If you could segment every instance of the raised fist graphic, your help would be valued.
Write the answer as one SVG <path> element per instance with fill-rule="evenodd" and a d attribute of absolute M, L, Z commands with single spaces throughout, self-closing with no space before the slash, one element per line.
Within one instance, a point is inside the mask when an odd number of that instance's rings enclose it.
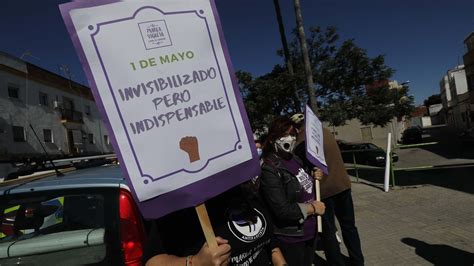
<path fill-rule="evenodd" d="M 188 153 L 189 159 L 191 163 L 200 160 L 198 141 L 197 137 L 191 136 L 187 136 L 182 138 L 181 139 L 179 145 L 181 150 L 186 151 L 184 152 Z"/>

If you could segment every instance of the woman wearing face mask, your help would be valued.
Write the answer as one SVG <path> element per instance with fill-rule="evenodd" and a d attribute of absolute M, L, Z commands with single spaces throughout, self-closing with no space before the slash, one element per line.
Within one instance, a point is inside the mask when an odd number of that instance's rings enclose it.
<path fill-rule="evenodd" d="M 280 248 L 289 265 L 311 265 L 314 257 L 314 245 L 317 228 L 315 215 L 320 215 L 324 214 L 325 207 L 323 203 L 315 200 L 314 179 L 310 174 L 310 169 L 305 169 L 300 159 L 292 154 L 296 139 L 297 132 L 289 118 L 279 117 L 273 121 L 270 127 L 264 147 L 262 171 L 260 178 L 260 188 L 264 198 L 273 216 L 275 234 L 280 243 Z"/>

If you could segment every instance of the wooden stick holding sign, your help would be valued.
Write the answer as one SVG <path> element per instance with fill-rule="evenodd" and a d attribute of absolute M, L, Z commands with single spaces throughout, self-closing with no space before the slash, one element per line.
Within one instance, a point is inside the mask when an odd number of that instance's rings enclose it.
<path fill-rule="evenodd" d="M 205 204 L 206 203 L 203 203 L 195 207 L 201 226 L 207 243 L 210 249 L 216 249 L 218 246 L 217 242 L 207 211 Z"/>
<path fill-rule="evenodd" d="M 305 127 L 306 149 L 306 155 L 307 159 L 321 171 L 327 175 L 328 173 L 328 168 L 325 157 L 324 148 L 324 136 L 322 124 L 321 122 L 308 105 L 306 106 L 305 119 Z M 320 193 L 320 182 L 317 177 L 315 181 L 315 186 L 316 200 L 321 202 Z M 321 216 L 317 216 L 317 220 L 318 232 L 321 233 L 322 231 L 322 220 Z"/>
<path fill-rule="evenodd" d="M 317 201 L 321 201 L 320 196 L 320 182 L 317 178 L 315 181 L 315 187 L 316 199 Z M 318 233 L 321 233 L 322 231 L 322 218 L 319 214 L 317 217 L 317 227 Z"/>

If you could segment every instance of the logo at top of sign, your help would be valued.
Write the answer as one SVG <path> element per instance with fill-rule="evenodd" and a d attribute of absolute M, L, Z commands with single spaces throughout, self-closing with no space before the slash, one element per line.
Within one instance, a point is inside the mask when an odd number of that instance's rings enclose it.
<path fill-rule="evenodd" d="M 154 20 L 156 21 L 151 21 L 139 23 L 138 24 L 145 48 L 147 50 L 153 49 L 161 47 L 171 46 L 172 44 L 170 36 L 165 20 Z"/>

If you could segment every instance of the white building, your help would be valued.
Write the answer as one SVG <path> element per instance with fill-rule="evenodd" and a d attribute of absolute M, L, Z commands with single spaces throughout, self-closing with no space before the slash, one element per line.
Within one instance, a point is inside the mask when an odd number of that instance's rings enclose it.
<path fill-rule="evenodd" d="M 431 125 L 440 125 L 445 123 L 445 121 L 443 113 L 442 112 L 443 106 L 440 102 L 440 104 L 434 104 L 429 106 L 430 124 Z"/>
<path fill-rule="evenodd" d="M 473 122 L 473 117 L 471 117 L 471 110 L 469 98 L 468 87 L 464 65 L 460 65 L 448 71 L 446 75 L 444 75 L 440 83 L 440 90 L 443 107 L 446 111 L 447 124 L 452 130 L 461 131 L 471 127 Z"/>
<path fill-rule="evenodd" d="M 40 157 L 44 155 L 40 142 L 52 157 L 62 157 L 72 155 L 82 155 L 106 153 L 112 152 L 112 147 L 109 140 L 109 135 L 102 121 L 89 88 L 74 82 L 34 65 L 7 54 L 0 52 L 0 161 L 12 161 L 27 157 Z M 34 131 L 40 140 L 35 137 Z"/>
<path fill-rule="evenodd" d="M 338 140 L 356 143 L 366 142 L 373 143 L 386 149 L 388 133 L 391 133 L 392 137 L 392 143 L 396 143 L 401 140 L 401 137 L 404 130 L 410 126 L 410 121 L 406 120 L 406 118 L 399 118 L 395 117 L 383 127 L 371 125 L 364 125 L 357 119 L 348 120 L 344 126 L 332 127 L 326 122 L 323 123 L 324 126 L 330 129 Z M 387 86 L 392 90 L 399 90 L 403 88 L 405 84 L 409 82 L 409 81 L 400 84 L 395 80 L 390 81 L 386 80 L 382 80 L 366 86 L 366 89 L 375 89 Z"/>
<path fill-rule="evenodd" d="M 346 122 L 346 125 L 342 126 L 334 127 L 329 126 L 328 122 L 323 122 L 323 126 L 328 128 L 335 135 L 336 139 L 345 141 L 350 142 L 357 143 L 366 142 L 373 143 L 385 149 L 387 145 L 387 139 L 388 133 L 392 133 L 392 143 L 397 143 L 401 138 L 402 133 L 406 129 L 409 122 L 405 120 L 399 120 L 395 118 L 384 127 L 382 127 L 371 125 L 364 125 L 357 119 L 353 119 Z"/>
<path fill-rule="evenodd" d="M 454 121 L 454 117 L 452 108 L 454 104 L 452 98 L 453 93 L 454 93 L 450 87 L 449 78 L 448 74 L 444 75 L 440 82 L 440 95 L 442 103 L 443 110 L 446 120 L 446 125 L 447 123 L 448 127 L 454 128 L 455 123 Z"/>

